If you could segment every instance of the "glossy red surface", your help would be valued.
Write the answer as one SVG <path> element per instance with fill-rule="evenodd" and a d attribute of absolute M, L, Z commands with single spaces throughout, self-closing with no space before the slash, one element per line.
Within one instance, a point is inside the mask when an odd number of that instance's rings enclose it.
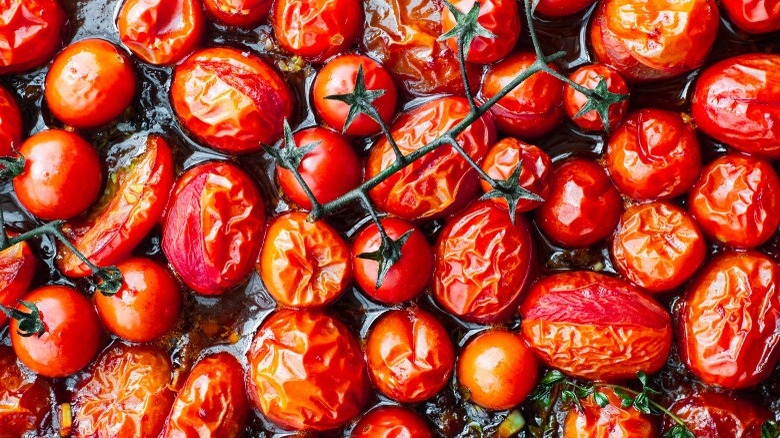
<path fill-rule="evenodd" d="M 68 30 L 66 25 L 68 18 L 58 0 L 1 0 L 0 5 L 0 74 L 19 73 L 37 68 L 49 62 L 54 55 L 61 47 Z"/>
<path fill-rule="evenodd" d="M 276 40 L 283 49 L 314 62 L 320 62 L 351 47 L 356 40 L 360 33 L 362 15 L 359 0 L 275 0 L 269 21 L 273 28 Z"/>
<path fill-rule="evenodd" d="M 573 81 L 586 88 L 594 90 L 602 81 L 606 81 L 608 91 L 616 94 L 629 95 L 629 89 L 625 81 L 613 68 L 600 64 L 582 66 L 568 77 Z M 605 131 L 605 125 L 600 115 L 595 109 L 576 117 L 588 102 L 587 96 L 574 89 L 571 85 L 567 85 L 564 94 L 564 108 L 569 118 L 573 120 L 575 124 L 585 131 Z M 609 106 L 608 115 L 607 130 L 611 130 L 621 122 L 625 116 L 629 103 L 627 99 Z"/>
<path fill-rule="evenodd" d="M 537 146 L 530 145 L 514 138 L 507 137 L 494 144 L 489 150 L 482 165 L 482 169 L 487 175 L 496 180 L 505 181 L 509 180 L 519 163 L 522 162 L 519 178 L 519 185 L 544 199 L 548 196 L 553 174 L 553 165 L 549 155 Z M 542 204 L 538 201 L 522 199 L 518 202 L 516 210 L 519 213 L 530 211 Z M 495 189 L 483 178 L 481 185 L 484 192 L 489 193 Z M 507 206 L 506 199 L 499 197 L 492 200 L 505 207 Z"/>
<path fill-rule="evenodd" d="M 514 47 L 519 37 L 522 28 L 518 3 L 514 0 L 484 0 L 480 2 L 478 22 L 484 29 L 493 34 L 493 38 L 478 36 L 471 42 L 470 46 L 464 48 L 467 62 L 480 64 L 489 64 L 500 60 L 510 53 Z M 442 33 L 448 32 L 454 28 L 456 24 L 455 16 L 446 7 L 442 13 Z M 462 13 L 468 13 L 475 4 L 476 0 L 455 0 L 450 3 Z M 451 51 L 458 53 L 459 47 L 457 38 L 451 38 L 446 41 Z"/>

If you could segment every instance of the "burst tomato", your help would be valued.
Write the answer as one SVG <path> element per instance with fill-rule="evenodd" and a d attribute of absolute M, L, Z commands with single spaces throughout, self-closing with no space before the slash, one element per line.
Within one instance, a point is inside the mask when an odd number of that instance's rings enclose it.
<path fill-rule="evenodd" d="M 631 407 L 621 407 L 621 400 L 612 389 L 598 389 L 600 393 L 607 397 L 609 404 L 603 408 L 598 405 L 592 397 L 587 397 L 580 402 L 582 409 L 575 407 L 570 409 L 566 417 L 563 427 L 564 433 L 562 438 L 609 438 L 616 437 L 653 438 L 657 436 L 653 422 L 650 418 Z"/>
<path fill-rule="evenodd" d="M 23 371 L 17 364 L 16 357 L 11 348 L 0 346 L 0 429 L 2 436 L 11 438 L 24 436 L 28 433 L 38 431 L 49 414 L 54 401 L 52 391 L 48 381 L 31 373 Z"/>
<path fill-rule="evenodd" d="M 605 65 L 594 64 L 584 66 L 572 73 L 569 78 L 576 83 L 591 90 L 595 89 L 602 81 L 606 81 L 607 90 L 613 93 L 626 95 L 630 92 L 625 81 L 615 70 Z M 567 114 L 577 126 L 586 131 L 602 131 L 605 127 L 600 115 L 595 109 L 576 117 L 588 102 L 588 97 L 574 89 L 571 85 L 567 85 L 564 94 L 564 108 Z M 608 130 L 612 129 L 623 119 L 628 108 L 629 101 L 627 99 L 620 102 L 610 105 L 608 111 Z"/>
<path fill-rule="evenodd" d="M 66 24 L 69 19 L 57 0 L 0 0 L 0 74 L 18 73 L 37 68 L 47 63 L 61 46 L 64 38 L 67 33 Z"/>
<path fill-rule="evenodd" d="M 7 307 L 11 307 L 16 305 L 18 299 L 25 295 L 34 277 L 38 262 L 29 245 L 25 240 L 1 251 L 0 252 L 0 305 Z M 8 319 L 4 313 L 0 312 L 0 329 L 4 326 Z"/>
<path fill-rule="evenodd" d="M 539 0 L 535 10 L 538 13 L 551 17 L 561 17 L 575 14 L 594 4 L 598 0 Z"/>
<path fill-rule="evenodd" d="M 433 438 L 432 432 L 426 422 L 417 414 L 413 411 L 399 406 L 385 405 L 374 409 L 367 413 L 357 424 L 351 433 L 350 438 Z"/>
<path fill-rule="evenodd" d="M 689 429 L 695 432 L 697 438 L 717 438 L 724 437 L 757 438 L 762 437 L 761 429 L 764 422 L 773 418 L 770 412 L 748 400 L 710 391 L 701 391 L 687 396 L 677 401 L 669 409 L 685 423 Z M 671 421 L 666 416 L 665 421 L 667 429 L 673 425 Z"/>
<path fill-rule="evenodd" d="M 780 30 L 780 1 L 776 0 L 763 0 L 759 1 L 747 0 L 722 0 L 721 3 L 731 21 L 740 29 L 745 32 L 753 34 L 768 33 Z"/>
<path fill-rule="evenodd" d="M 359 0 L 275 0 L 270 20 L 276 39 L 281 47 L 312 62 L 321 62 L 334 55 L 351 47 L 361 31 L 362 9 Z"/>
<path fill-rule="evenodd" d="M 500 60 L 510 53 L 514 47 L 519 37 L 521 29 L 520 16 L 516 0 L 485 0 L 480 3 L 479 10 L 478 23 L 485 29 L 493 34 L 495 38 L 488 38 L 481 36 L 474 38 L 469 47 L 464 48 L 467 60 L 472 63 L 487 64 Z M 442 33 L 448 32 L 454 28 L 456 24 L 455 16 L 446 7 L 441 14 Z M 468 13 L 475 4 L 475 0 L 453 0 L 452 5 L 463 13 Z M 459 49 L 457 38 L 449 38 L 447 42 L 451 50 L 457 53 Z"/>
<path fill-rule="evenodd" d="M 504 138 L 491 147 L 482 165 L 483 171 L 493 179 L 506 181 L 510 178 L 520 162 L 522 162 L 519 178 L 519 185 L 542 198 L 547 198 L 550 188 L 553 170 L 553 165 L 549 156 L 543 151 L 537 147 L 512 138 Z M 530 200 L 519 200 L 516 210 L 518 213 L 530 211 L 538 207 L 542 202 Z M 481 185 L 484 192 L 488 193 L 495 189 L 487 181 L 482 180 Z M 507 204 L 504 198 L 498 197 L 493 200 L 506 208 Z"/>
<path fill-rule="evenodd" d="M 0 156 L 12 156 L 21 145 L 23 125 L 22 116 L 19 108 L 12 94 L 0 85 Z"/>
<path fill-rule="evenodd" d="M 272 0 L 203 0 L 203 4 L 210 15 L 219 21 L 227 25 L 251 28 L 256 26 L 265 21 L 272 7 Z"/>

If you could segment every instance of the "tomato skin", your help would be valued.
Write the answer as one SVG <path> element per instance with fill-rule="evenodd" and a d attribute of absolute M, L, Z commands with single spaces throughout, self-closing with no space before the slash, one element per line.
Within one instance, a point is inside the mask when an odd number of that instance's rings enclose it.
<path fill-rule="evenodd" d="M 697 438 L 716 438 L 728 436 L 747 438 L 760 438 L 763 423 L 773 417 L 771 413 L 762 407 L 748 400 L 733 397 L 723 394 L 710 391 L 700 391 L 677 400 L 669 409 L 686 424 L 690 430 L 695 431 Z M 665 417 L 665 425 L 668 429 L 672 426 L 671 422 Z"/>
<path fill-rule="evenodd" d="M 263 144 L 272 144 L 282 136 L 283 119 L 292 117 L 292 93 L 283 78 L 259 57 L 232 48 L 219 47 L 198 50 L 176 67 L 171 88 L 171 101 L 175 112 L 184 127 L 206 146 L 228 153 L 237 154 L 259 151 Z"/>
<path fill-rule="evenodd" d="M 12 94 L 0 85 L 0 156 L 12 156 L 22 143 L 22 136 L 23 122 L 20 110 Z"/>
<path fill-rule="evenodd" d="M 305 213 L 293 212 L 278 217 L 269 225 L 258 264 L 257 269 L 270 295 L 281 305 L 289 307 L 317 307 L 326 305 L 337 299 L 348 286 L 352 278 L 349 247 L 336 230 L 323 221 L 309 222 Z"/>
<path fill-rule="evenodd" d="M 727 252 L 717 257 L 706 266 L 689 287 L 678 315 L 678 340 L 681 357 L 695 375 L 705 383 L 732 389 L 749 387 L 764 380 L 772 371 L 780 358 L 780 337 L 776 330 L 780 323 L 780 292 L 777 288 L 780 269 L 768 256 L 754 252 Z M 746 321 L 756 321 L 746 325 Z"/>
<path fill-rule="evenodd" d="M 29 245 L 25 240 L 1 251 L 0 252 L 0 305 L 7 307 L 11 307 L 17 305 L 17 300 L 21 298 L 26 294 L 35 274 L 38 262 Z M 0 329 L 7 323 L 8 319 L 4 313 L 0 312 Z M 9 233 L 9 237 L 15 235 Z"/>
<path fill-rule="evenodd" d="M 412 410 L 398 406 L 388 405 L 384 405 L 371 410 L 358 422 L 351 433 L 350 438 L 401 438 L 405 437 L 412 438 L 434 438 L 429 426 L 421 417 Z"/>
<path fill-rule="evenodd" d="M 730 20 L 742 31 L 752 34 L 759 34 L 768 33 L 780 30 L 780 3 L 776 0 L 755 1 L 739 0 L 722 0 L 722 4 Z"/>
<path fill-rule="evenodd" d="M 49 413 L 54 402 L 50 384 L 46 379 L 24 371 L 17 364 L 16 356 L 11 348 L 0 345 L 0 429 L 5 437 L 23 436 L 28 432 L 34 432 L 38 430 Z"/>
<path fill-rule="evenodd" d="M 705 167 L 699 180 L 691 190 L 688 205 L 689 209 L 705 233 L 709 236 L 729 246 L 749 248 L 756 246 L 770 239 L 780 225 L 780 216 L 776 214 L 780 205 L 780 179 L 769 162 L 746 156 L 728 154 L 717 159 Z"/>
<path fill-rule="evenodd" d="M 563 438 L 607 438 L 616 437 L 653 438 L 658 436 L 651 419 L 631 407 L 622 408 L 620 399 L 612 389 L 601 389 L 597 391 L 606 396 L 610 404 L 602 409 L 595 401 L 592 396 L 582 399 L 581 404 L 583 409 L 571 408 L 565 418 Z"/>
<path fill-rule="evenodd" d="M 496 36 L 495 38 L 489 38 L 478 36 L 471 42 L 470 46 L 465 48 L 467 61 L 472 63 L 487 64 L 500 60 L 510 53 L 518 40 L 521 30 L 520 15 L 517 2 L 513 0 L 485 0 L 480 3 L 478 22 L 482 27 Z M 442 33 L 448 32 L 456 26 L 455 16 L 445 7 L 441 15 Z M 463 13 L 469 13 L 476 0 L 455 0 L 451 4 Z M 457 38 L 449 38 L 447 43 L 453 52 L 458 53 L 458 45 Z"/>
<path fill-rule="evenodd" d="M 540 0 L 535 9 L 536 13 L 548 16 L 549 17 L 562 17 L 575 14 L 585 9 L 598 1 L 596 0 Z"/>
<path fill-rule="evenodd" d="M 629 87 L 617 71 L 605 65 L 599 64 L 594 64 L 581 67 L 569 76 L 571 80 L 584 87 L 593 90 L 605 79 L 608 91 L 618 94 L 629 95 Z M 564 92 L 564 108 L 568 116 L 577 126 L 586 131 L 604 131 L 604 124 L 597 110 L 592 110 L 578 117 L 574 118 L 588 102 L 588 97 L 574 89 L 571 85 L 567 85 Z M 610 105 L 608 112 L 608 124 L 609 130 L 613 129 L 625 116 L 629 103 L 628 99 Z"/>
<path fill-rule="evenodd" d="M 359 342 L 343 324 L 323 313 L 304 310 L 279 310 L 267 319 L 255 335 L 248 353 L 249 369 L 247 376 L 247 391 L 252 402 L 269 419 L 282 427 L 292 429 L 322 431 L 342 426 L 360 414 L 368 399 L 370 386 Z"/>
<path fill-rule="evenodd" d="M 417 160 L 370 190 L 369 194 L 374 202 L 381 210 L 407 220 L 430 219 L 444 216 L 464 206 L 475 197 L 479 189 L 479 176 L 451 145 L 445 145 Z M 433 100 L 400 115 L 391 128 L 391 133 L 402 153 L 408 155 L 434 140 L 465 118 L 469 112 L 467 99 L 459 97 L 444 97 Z M 479 164 L 487 152 L 489 145 L 495 143 L 496 135 L 492 120 L 488 115 L 483 115 L 456 137 L 463 149 Z M 366 165 L 365 179 L 370 179 L 393 164 L 396 158 L 388 141 L 383 137 L 377 141 L 371 149 Z"/>
<path fill-rule="evenodd" d="M 542 150 L 536 146 L 530 145 L 513 138 L 504 138 L 491 147 L 482 165 L 483 171 L 489 176 L 497 180 L 508 180 L 522 159 L 523 165 L 520 172 L 519 179 L 520 186 L 543 198 L 548 197 L 553 171 L 553 164 L 551 158 Z M 519 213 L 530 211 L 540 206 L 541 202 L 530 200 L 519 200 L 516 210 Z M 481 179 L 481 185 L 484 192 L 488 193 L 495 189 L 486 181 Z M 505 198 L 493 198 L 492 200 L 503 207 L 508 208 Z"/>
<path fill-rule="evenodd" d="M 38 68 L 47 63 L 55 54 L 61 46 L 66 35 L 68 18 L 65 12 L 57 0 L 3 0 L 0 7 L 0 75 L 18 73 Z"/>
<path fill-rule="evenodd" d="M 365 350 L 369 373 L 376 388 L 388 397 L 403 403 L 417 403 L 431 398 L 446 386 L 452 373 L 455 361 L 455 355 L 450 338 L 446 330 L 436 317 L 421 309 L 415 307 L 404 310 L 392 310 L 384 314 L 372 325 L 366 341 Z"/>
<path fill-rule="evenodd" d="M 170 148 L 162 138 L 151 134 L 145 142 L 145 148 L 125 167 L 118 169 L 108 183 L 101 200 L 83 216 L 68 222 L 61 229 L 74 246 L 93 263 L 99 266 L 113 266 L 129 255 L 159 221 L 162 216 L 174 182 L 174 165 Z M 72 277 L 82 277 L 90 275 L 91 271 L 86 265 L 64 246 L 59 245 L 56 262 L 58 268 L 66 275 Z"/>
<path fill-rule="evenodd" d="M 515 312 L 522 294 L 535 275 L 537 268 L 532 239 L 527 222 L 523 216 L 517 216 L 513 225 L 508 212 L 489 200 L 476 203 L 452 219 L 441 232 L 435 246 L 435 265 L 431 291 L 439 304 L 448 312 L 466 321 L 486 324 L 500 322 L 508 318 Z"/>
<path fill-rule="evenodd" d="M 634 378 L 639 370 L 651 375 L 665 364 L 670 351 L 672 339 L 672 328 L 669 314 L 650 297 L 624 281 L 601 274 L 584 271 L 571 271 L 550 276 L 536 283 L 529 292 L 520 309 L 523 318 L 522 327 L 523 335 L 531 348 L 543 362 L 572 376 L 593 380 L 615 381 Z"/>
<path fill-rule="evenodd" d="M 249 28 L 255 27 L 265 21 L 272 7 L 272 0 L 203 0 L 204 5 L 209 14 L 217 20 L 227 25 Z"/>
<path fill-rule="evenodd" d="M 780 158 L 780 109 L 769 103 L 780 99 L 780 54 L 747 54 L 723 60 L 707 68 L 698 78 L 691 101 L 691 113 L 698 127 L 706 134 L 739 150 L 775 159 Z"/>

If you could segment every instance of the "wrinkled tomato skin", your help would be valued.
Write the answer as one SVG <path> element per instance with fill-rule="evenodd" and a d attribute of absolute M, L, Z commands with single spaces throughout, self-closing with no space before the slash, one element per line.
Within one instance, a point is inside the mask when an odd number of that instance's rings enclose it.
<path fill-rule="evenodd" d="M 746 388 L 760 382 L 769 376 L 780 358 L 780 333 L 776 330 L 780 325 L 780 292 L 777 288 L 780 269 L 768 256 L 753 252 L 740 253 L 727 252 L 710 262 L 700 273 L 688 289 L 679 313 L 678 336 L 680 354 L 691 371 L 706 384 L 719 386 L 731 389 Z"/>
<path fill-rule="evenodd" d="M 417 403 L 431 398 L 446 386 L 452 373 L 455 361 L 455 355 L 449 335 L 443 325 L 431 314 L 418 308 L 414 307 L 406 310 L 393 310 L 386 313 L 372 325 L 366 342 L 365 349 L 369 373 L 374 386 L 386 396 L 403 403 Z"/>
<path fill-rule="evenodd" d="M 29 432 L 34 432 L 40 429 L 44 420 L 49 413 L 54 402 L 51 387 L 47 380 L 32 373 L 22 370 L 17 363 L 16 356 L 11 348 L 0 345 L 0 430 L 3 437 L 20 437 Z"/>
<path fill-rule="evenodd" d="M 562 17 L 575 14 L 585 9 L 598 1 L 596 0 L 540 0 L 536 7 L 535 12 L 550 17 Z"/>
<path fill-rule="evenodd" d="M 268 419 L 285 428 L 300 430 L 322 431 L 340 427 L 359 415 L 368 401 L 370 385 L 359 342 L 343 324 L 322 313 L 304 310 L 280 310 L 270 316 L 256 333 L 248 351 L 249 369 L 247 376 L 247 390 L 251 401 Z"/>
<path fill-rule="evenodd" d="M 141 151 L 128 165 L 117 170 L 109 181 L 101 199 L 87 214 L 66 223 L 62 229 L 72 244 L 93 263 L 99 266 L 112 266 L 127 257 L 161 219 L 175 178 L 174 165 L 170 148 L 161 137 L 150 135 L 145 142 L 145 148 L 139 147 Z M 67 248 L 61 245 L 58 249 L 56 262 L 59 269 L 66 275 L 72 277 L 83 277 L 91 274 L 91 270 Z"/>
<path fill-rule="evenodd" d="M 757 246 L 771 238 L 780 224 L 780 215 L 776 214 L 780 206 L 780 179 L 769 162 L 746 156 L 728 154 L 717 159 L 705 167 L 699 180 L 691 190 L 689 198 L 689 209 L 705 233 L 709 236 L 729 246 L 747 248 Z"/>
<path fill-rule="evenodd" d="M 199 46 L 203 37 L 205 26 L 205 20 L 199 0 L 127 0 L 120 9 L 117 21 L 120 40 L 130 51 L 145 62 L 156 65 L 163 65 L 176 63 L 183 59 Z"/>
<path fill-rule="evenodd" d="M 209 14 L 220 22 L 227 25 L 248 28 L 254 27 L 265 21 L 271 9 L 273 2 L 272 0 L 203 0 L 204 5 Z"/>
<path fill-rule="evenodd" d="M 600 393 L 607 397 L 609 403 L 606 407 L 602 408 L 595 402 L 592 395 L 581 400 L 582 410 L 574 407 L 569 410 L 563 426 L 563 438 L 607 438 L 620 437 L 643 438 L 653 438 L 657 436 L 652 420 L 632 407 L 621 408 L 621 399 L 610 389 L 598 389 Z"/>
<path fill-rule="evenodd" d="M 293 212 L 278 217 L 269 225 L 258 263 L 257 269 L 270 295 L 281 305 L 288 307 L 319 307 L 330 303 L 337 299 L 348 286 L 352 278 L 349 247 L 337 231 L 322 220 L 309 222 L 305 213 Z"/>
<path fill-rule="evenodd" d="M 748 400 L 729 396 L 725 394 L 708 391 L 700 391 L 678 400 L 670 406 L 670 411 L 683 421 L 691 431 L 695 431 L 697 438 L 716 438 L 725 437 L 762 438 L 761 430 L 764 422 L 773 418 L 772 414 L 762 407 Z M 667 416 L 664 423 L 667 428 L 673 427 Z"/>
<path fill-rule="evenodd" d="M 628 82 L 643 82 L 671 78 L 696 69 L 705 62 L 717 34 L 719 25 L 719 13 L 715 0 L 606 0 L 599 5 L 593 18 L 590 34 L 590 42 L 597 61 L 616 69 Z"/>
<path fill-rule="evenodd" d="M 373 201 L 381 210 L 410 221 L 442 217 L 467 205 L 479 192 L 479 178 L 477 173 L 457 151 L 448 144 L 418 159 L 373 188 L 369 193 Z M 402 153 L 408 155 L 434 140 L 465 118 L 470 111 L 466 98 L 454 97 L 443 97 L 431 101 L 402 114 L 391 127 L 391 133 Z M 464 151 L 479 164 L 483 159 L 488 149 L 497 139 L 491 116 L 483 115 L 456 137 Z M 396 157 L 390 143 L 383 137 L 372 146 L 366 165 L 365 179 L 370 179 L 395 163 Z"/>
<path fill-rule="evenodd" d="M 173 369 L 170 361 L 165 352 L 149 346 L 137 345 L 130 346 L 120 343 L 115 343 L 101 354 L 87 374 L 77 385 L 73 403 L 74 415 L 74 437 L 79 438 L 117 438 L 158 437 L 163 428 L 165 421 L 173 403 L 175 395 L 169 388 Z"/>
<path fill-rule="evenodd" d="M 254 152 L 260 150 L 263 144 L 271 145 L 282 136 L 283 119 L 292 117 L 292 94 L 284 80 L 276 71 L 257 56 L 236 49 L 223 47 L 198 50 L 176 67 L 171 88 L 171 100 L 175 113 L 185 128 L 205 145 L 223 152 L 234 154 Z"/>
<path fill-rule="evenodd" d="M 699 129 L 711 137 L 739 150 L 775 159 L 780 158 L 780 108 L 773 103 L 780 100 L 780 54 L 747 54 L 723 60 L 707 68 L 698 78 L 691 101 L 691 113 Z"/>
<path fill-rule="evenodd" d="M 670 351 L 672 339 L 672 328 L 669 314 L 651 298 L 624 281 L 601 274 L 584 271 L 573 271 L 554 275 L 537 282 L 529 292 L 520 309 L 523 318 L 522 327 L 523 336 L 539 358 L 549 366 L 560 370 L 571 376 L 593 380 L 615 381 L 634 378 L 639 370 L 651 375 L 665 364 Z"/>
<path fill-rule="evenodd" d="M 768 33 L 780 30 L 780 1 L 774 0 L 751 1 L 749 0 L 722 0 L 721 3 L 731 21 L 741 30 L 747 33 L 754 34 L 759 34 Z"/>
<path fill-rule="evenodd" d="M 281 47 L 289 52 L 302 57 L 312 62 L 320 62 L 351 47 L 359 35 L 362 25 L 362 9 L 359 0 L 275 0 L 269 21 L 273 29 L 275 37 Z"/>
<path fill-rule="evenodd" d="M 23 297 L 27 291 L 34 277 L 38 262 L 29 245 L 25 240 L 1 251 L 0 252 L 0 305 L 10 308 L 17 304 L 17 300 Z M 0 311 L 0 328 L 4 327 L 8 320 L 7 316 Z M 9 238 L 14 235 L 9 233 Z"/>
<path fill-rule="evenodd" d="M 228 353 L 222 352 L 205 357 L 195 365 L 175 400 L 161 437 L 166 438 L 195 438 L 203 436 L 211 436 L 223 438 L 234 438 L 241 435 L 249 416 L 250 409 L 244 388 L 244 371 L 238 360 Z"/>
<path fill-rule="evenodd" d="M 371 410 L 358 422 L 351 433 L 350 438 L 433 438 L 431 430 L 427 423 L 417 414 L 412 410 L 398 406 L 386 405 Z"/>
<path fill-rule="evenodd" d="M 19 73 L 37 68 L 47 63 L 62 45 L 67 29 L 68 18 L 58 0 L 1 0 L 0 5 L 0 75 L 5 74 Z"/>
<path fill-rule="evenodd" d="M 249 175 L 236 166 L 223 162 L 211 162 L 194 167 L 180 176 L 173 190 L 163 221 L 162 249 L 174 270 L 191 289 L 203 295 L 219 295 L 241 283 L 250 273 L 260 251 L 265 220 L 264 203 L 260 193 Z"/>
<path fill-rule="evenodd" d="M 544 199 L 548 196 L 553 172 L 553 164 L 551 158 L 541 149 L 536 146 L 530 145 L 516 139 L 508 137 L 501 140 L 491 147 L 482 165 L 482 170 L 493 179 L 503 181 L 509 180 L 518 165 L 522 160 L 522 166 L 519 177 L 519 185 Z M 519 213 L 530 211 L 541 205 L 539 201 L 520 199 L 515 210 Z M 481 185 L 484 192 L 489 193 L 495 189 L 485 180 L 481 180 Z M 498 197 L 491 200 L 508 209 L 505 198 Z"/>
<path fill-rule="evenodd" d="M 0 85 L 0 156 L 12 156 L 22 143 L 22 135 L 23 125 L 22 116 L 19 107 L 11 93 Z"/>
<path fill-rule="evenodd" d="M 629 88 L 623 78 L 614 69 L 601 64 L 583 66 L 570 75 L 570 79 L 583 87 L 594 90 L 602 81 L 606 81 L 608 91 L 616 94 L 629 95 Z M 588 102 L 588 98 L 568 84 L 564 93 L 564 108 L 568 116 L 577 126 L 586 131 L 605 131 L 604 123 L 596 110 L 592 110 L 575 118 Z M 627 99 L 610 105 L 608 111 L 608 126 L 609 130 L 613 129 L 625 116 L 629 103 Z"/>
<path fill-rule="evenodd" d="M 503 321 L 514 313 L 526 287 L 536 274 L 537 266 L 532 239 L 527 222 L 523 216 L 518 215 L 513 226 L 509 212 L 490 201 L 479 201 L 452 219 L 441 232 L 435 246 L 435 265 L 431 291 L 438 303 L 448 312 L 466 321 L 482 323 L 494 323 Z"/>
<path fill-rule="evenodd" d="M 476 36 L 468 47 L 464 48 L 468 62 L 480 64 L 488 64 L 502 59 L 512 51 L 519 37 L 521 29 L 520 17 L 517 2 L 513 0 L 485 0 L 480 3 L 478 22 L 482 27 L 493 34 L 496 38 L 488 38 L 481 36 Z M 449 9 L 445 8 L 442 13 L 442 33 L 448 32 L 456 26 L 456 18 Z M 464 14 L 469 12 L 475 3 L 475 0 L 456 0 L 451 3 Z M 453 52 L 458 53 L 458 38 L 454 37 L 447 40 L 448 45 Z"/>

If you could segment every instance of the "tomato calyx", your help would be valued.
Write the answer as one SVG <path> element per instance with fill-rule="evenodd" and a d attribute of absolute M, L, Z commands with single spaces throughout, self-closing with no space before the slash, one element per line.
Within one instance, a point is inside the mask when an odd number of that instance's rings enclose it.
<path fill-rule="evenodd" d="M 603 125 L 605 133 L 609 134 L 610 129 L 609 110 L 612 105 L 616 104 L 628 99 L 629 95 L 611 92 L 608 88 L 608 80 L 601 75 L 599 82 L 595 88 L 591 90 L 591 93 L 583 93 L 587 97 L 587 101 L 583 107 L 571 119 L 577 119 L 590 112 L 595 110 L 598 114 Z M 571 86 L 581 93 L 589 89 L 578 84 L 575 88 L 574 84 Z"/>
<path fill-rule="evenodd" d="M 23 173 L 25 168 L 26 160 L 24 156 L 18 153 L 17 152 L 17 157 L 0 157 L 0 180 L 5 180 L 13 178 Z"/>
<path fill-rule="evenodd" d="M 45 326 L 41 318 L 39 310 L 35 304 L 30 302 L 19 299 L 19 304 L 29 310 L 29 314 L 14 308 L 8 308 L 0 304 L 0 311 L 6 315 L 10 319 L 15 319 L 18 323 L 18 328 L 17 333 L 23 337 L 30 337 L 34 335 L 41 337 L 45 332 Z"/>
<path fill-rule="evenodd" d="M 359 64 L 353 92 L 349 93 L 325 96 L 325 99 L 338 101 L 348 104 L 350 108 L 341 133 L 345 134 L 349 127 L 359 115 L 364 114 L 371 118 L 381 125 L 384 123 L 377 109 L 372 102 L 381 97 L 386 93 L 386 89 L 368 89 L 365 82 L 365 76 L 362 64 Z"/>
<path fill-rule="evenodd" d="M 402 249 L 415 230 L 411 229 L 395 240 L 389 237 L 382 225 L 380 220 L 376 222 L 381 238 L 381 242 L 380 246 L 376 251 L 363 253 L 357 255 L 358 258 L 375 261 L 379 264 L 379 266 L 376 283 L 376 290 L 381 287 L 385 278 L 391 267 L 401 259 L 402 255 Z"/>
<path fill-rule="evenodd" d="M 506 201 L 511 222 L 514 226 L 516 221 L 517 211 L 517 206 L 521 200 L 535 201 L 540 203 L 545 201 L 545 199 L 523 187 L 520 183 L 520 176 L 522 171 L 523 161 L 522 158 L 507 180 L 494 180 L 490 183 L 493 189 L 482 196 L 479 200 L 502 198 Z"/>
<path fill-rule="evenodd" d="M 266 150 L 282 168 L 286 169 L 292 172 L 298 184 L 302 187 L 312 206 L 312 213 L 317 212 L 321 209 L 321 205 L 317 200 L 311 189 L 306 182 L 298 169 L 305 156 L 316 148 L 322 141 L 317 141 L 303 145 L 299 147 L 295 142 L 292 131 L 286 118 L 283 120 L 283 134 L 282 147 L 278 148 L 267 146 Z"/>

